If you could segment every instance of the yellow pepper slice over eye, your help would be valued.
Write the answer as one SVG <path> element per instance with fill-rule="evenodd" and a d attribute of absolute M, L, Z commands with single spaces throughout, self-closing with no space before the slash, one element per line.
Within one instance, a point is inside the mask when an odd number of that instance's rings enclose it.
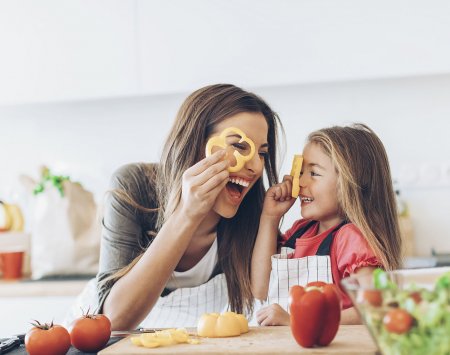
<path fill-rule="evenodd" d="M 299 189 L 300 189 L 299 185 L 299 181 L 303 160 L 303 156 L 301 155 L 294 155 L 294 157 L 293 161 L 290 175 L 293 177 L 292 186 L 292 190 L 291 195 L 293 198 L 297 198 L 299 194 Z"/>
<path fill-rule="evenodd" d="M 233 154 L 236 160 L 236 164 L 234 166 L 230 166 L 228 169 L 229 172 L 236 172 L 242 169 L 247 161 L 250 161 L 253 157 L 255 153 L 255 146 L 253 141 L 243 132 L 239 129 L 235 127 L 230 127 L 223 130 L 220 135 L 211 137 L 208 141 L 206 145 L 206 157 L 210 156 L 212 153 L 212 148 L 216 146 L 218 147 L 225 148 L 228 146 L 226 139 L 230 133 L 234 133 L 242 138 L 237 142 L 240 143 L 246 142 L 250 147 L 250 153 L 247 155 L 243 155 L 239 152 L 236 149 Z"/>

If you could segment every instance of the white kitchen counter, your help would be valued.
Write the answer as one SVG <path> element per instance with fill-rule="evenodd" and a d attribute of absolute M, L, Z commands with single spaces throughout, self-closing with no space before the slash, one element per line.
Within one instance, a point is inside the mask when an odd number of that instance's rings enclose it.
<path fill-rule="evenodd" d="M 89 280 L 40 281 L 21 280 L 17 281 L 17 280 L 12 281 L 0 280 L 0 297 L 26 297 L 69 296 L 75 296 L 79 294 L 87 283 Z"/>
<path fill-rule="evenodd" d="M 77 296 L 88 282 L 88 280 L 52 281 L 10 281 L 0 280 L 0 313 L 2 321 L 0 324 L 0 338 L 27 332 L 31 327 L 31 322 L 37 320 L 42 323 L 46 323 L 53 322 L 60 325 L 64 319 L 67 312 L 74 303 Z"/>

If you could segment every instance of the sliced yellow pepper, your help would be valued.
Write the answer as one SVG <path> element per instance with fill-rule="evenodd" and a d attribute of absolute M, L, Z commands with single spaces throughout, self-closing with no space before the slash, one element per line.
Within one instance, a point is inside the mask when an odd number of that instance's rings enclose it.
<path fill-rule="evenodd" d="M 147 348 L 154 348 L 162 346 L 166 346 L 183 343 L 194 344 L 198 344 L 201 342 L 197 339 L 191 339 L 189 334 L 186 329 L 182 328 L 176 329 L 167 329 L 159 331 L 152 333 L 147 333 L 136 336 L 130 338 L 133 345 L 139 346 Z"/>
<path fill-rule="evenodd" d="M 239 152 L 235 150 L 233 154 L 236 160 L 236 164 L 228 168 L 228 172 L 236 172 L 242 169 L 245 163 L 253 158 L 255 151 L 255 146 L 253 141 L 243 132 L 239 129 L 235 127 L 230 127 L 223 130 L 220 135 L 211 137 L 208 141 L 206 147 L 206 156 L 210 156 L 212 153 L 212 147 L 217 146 L 222 148 L 226 148 L 227 146 L 226 138 L 229 133 L 235 133 L 241 137 L 239 143 L 245 142 L 249 144 L 250 148 L 250 153 L 244 156 Z"/>
<path fill-rule="evenodd" d="M 300 176 L 303 160 L 303 156 L 301 155 L 294 155 L 294 157 L 293 161 L 290 175 L 293 177 L 292 186 L 292 190 L 291 195 L 293 198 L 297 198 L 299 194 L 299 188 L 300 190 L 299 183 Z"/>

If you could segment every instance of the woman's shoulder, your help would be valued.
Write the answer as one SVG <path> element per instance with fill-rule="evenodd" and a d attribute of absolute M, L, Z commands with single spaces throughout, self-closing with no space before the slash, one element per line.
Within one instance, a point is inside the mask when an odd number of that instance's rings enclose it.
<path fill-rule="evenodd" d="M 111 185 L 116 188 L 125 187 L 130 185 L 134 183 L 143 183 L 147 182 L 149 178 L 154 178 L 156 173 L 157 164 L 151 163 L 128 163 L 117 168 L 112 175 L 111 180 Z"/>
<path fill-rule="evenodd" d="M 110 185 L 111 190 L 120 190 L 124 191 L 136 202 L 146 207 L 155 207 L 151 201 L 155 196 L 155 189 L 157 170 L 158 165 L 154 163 L 129 163 L 119 167 L 112 175 Z"/>

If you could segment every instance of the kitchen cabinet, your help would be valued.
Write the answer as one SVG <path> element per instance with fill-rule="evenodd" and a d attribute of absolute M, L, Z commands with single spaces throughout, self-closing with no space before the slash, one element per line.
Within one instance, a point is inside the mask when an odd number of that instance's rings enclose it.
<path fill-rule="evenodd" d="M 134 1 L 100 0 L 85 2 L 74 0 L 63 1 L 53 0 L 42 0 L 38 2 L 30 0 L 0 1 L 0 104 L 6 104 L 87 99 L 133 95 L 137 93 L 137 85 Z"/>

